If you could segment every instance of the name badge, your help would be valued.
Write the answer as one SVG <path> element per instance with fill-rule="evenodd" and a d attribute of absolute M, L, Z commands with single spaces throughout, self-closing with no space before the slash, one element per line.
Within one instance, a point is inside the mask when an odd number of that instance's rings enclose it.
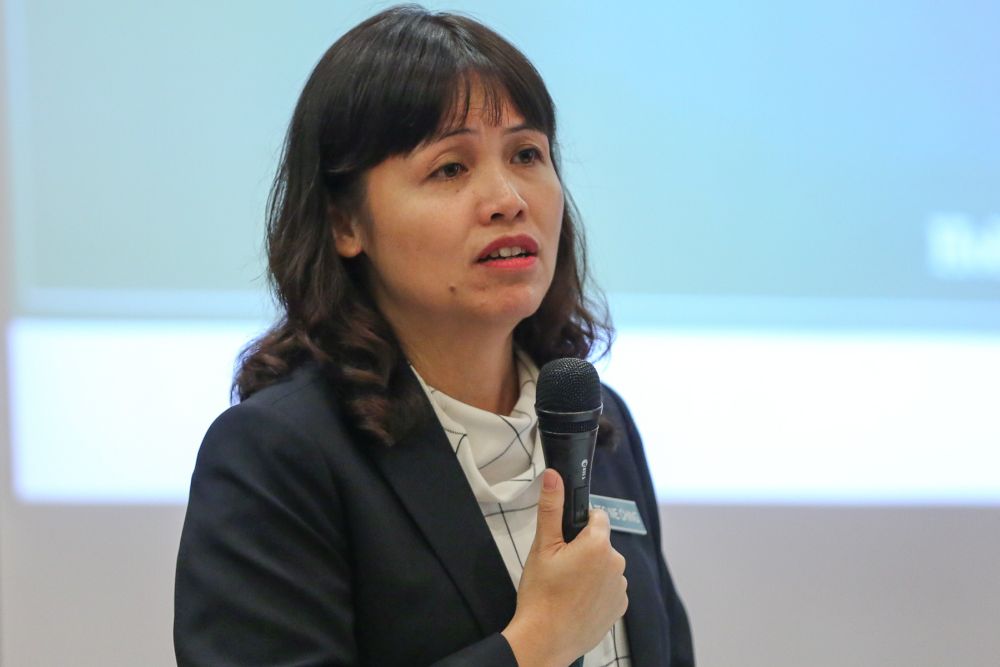
<path fill-rule="evenodd" d="M 646 535 L 647 531 L 634 501 L 590 494 L 590 507 L 604 510 L 609 517 L 611 530 L 642 535 Z"/>

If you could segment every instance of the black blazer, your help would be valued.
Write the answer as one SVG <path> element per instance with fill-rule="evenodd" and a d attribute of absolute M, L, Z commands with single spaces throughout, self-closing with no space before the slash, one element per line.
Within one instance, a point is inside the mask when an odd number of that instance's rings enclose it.
<path fill-rule="evenodd" d="M 432 417 L 391 448 L 360 441 L 343 423 L 330 385 L 315 367 L 308 366 L 224 412 L 209 429 L 198 455 L 180 547 L 176 575 L 174 641 L 179 666 L 357 666 L 516 667 L 515 657 L 501 632 L 515 612 L 516 592 L 469 485 L 438 421 Z M 617 394 L 605 388 L 605 413 L 617 425 L 620 444 L 613 452 L 599 448 L 593 463 L 592 492 L 636 501 L 649 533 L 643 536 L 612 531 L 612 544 L 627 560 L 629 606 L 625 620 L 634 667 L 687 667 L 694 664 L 687 616 L 663 560 L 657 507 L 642 446 L 631 418 Z"/>

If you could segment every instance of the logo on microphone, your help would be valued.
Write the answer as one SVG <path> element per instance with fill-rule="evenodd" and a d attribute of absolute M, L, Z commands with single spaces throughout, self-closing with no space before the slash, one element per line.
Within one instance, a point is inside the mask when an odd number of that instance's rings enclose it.
<path fill-rule="evenodd" d="M 588 464 L 588 459 L 583 459 L 581 463 L 581 469 L 582 481 L 586 482 L 587 478 Z"/>

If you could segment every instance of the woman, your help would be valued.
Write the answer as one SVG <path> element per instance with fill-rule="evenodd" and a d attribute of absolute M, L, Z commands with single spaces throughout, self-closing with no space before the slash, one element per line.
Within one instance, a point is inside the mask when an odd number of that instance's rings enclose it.
<path fill-rule="evenodd" d="M 244 352 L 235 385 L 241 401 L 212 424 L 199 452 L 179 554 L 176 586 L 175 645 L 179 665 L 483 665 L 563 667 L 586 653 L 586 665 L 692 665 L 687 618 L 662 559 L 656 505 L 638 434 L 619 397 L 605 388 L 605 414 L 591 482 L 594 493 L 636 500 L 648 534 L 611 533 L 607 515 L 594 510 L 586 529 L 568 545 L 561 537 L 562 488 L 557 473 L 544 469 L 532 407 L 538 366 L 559 356 L 586 357 L 611 332 L 584 302 L 582 252 L 573 211 L 558 175 L 553 104 L 537 72 L 516 48 L 472 19 L 407 6 L 390 9 L 362 23 L 335 43 L 316 66 L 295 109 L 269 208 L 268 252 L 270 272 L 284 317 Z"/>

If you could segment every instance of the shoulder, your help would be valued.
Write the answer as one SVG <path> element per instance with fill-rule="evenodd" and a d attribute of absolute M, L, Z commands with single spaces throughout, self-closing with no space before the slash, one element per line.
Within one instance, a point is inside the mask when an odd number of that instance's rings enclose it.
<path fill-rule="evenodd" d="M 610 423 L 613 429 L 614 446 L 608 462 L 614 462 L 632 469 L 636 477 L 631 483 L 637 484 L 651 504 L 648 511 L 654 511 L 656 503 L 651 477 L 642 440 L 632 416 L 625 402 L 618 393 L 606 385 L 602 385 L 603 397 L 603 413 Z"/>
<path fill-rule="evenodd" d="M 200 447 L 196 469 L 217 464 L 232 465 L 260 465 L 281 461 L 298 466 L 317 463 L 325 444 L 332 440 L 348 438 L 337 404 L 333 388 L 316 365 L 307 365 L 295 370 L 285 378 L 226 410 L 210 426 Z"/>
<path fill-rule="evenodd" d="M 630 473 L 621 488 L 626 488 L 640 496 L 636 500 L 641 503 L 644 516 L 648 518 L 650 534 L 654 544 L 659 545 L 661 540 L 658 504 L 655 493 L 655 489 L 641 437 L 627 405 L 618 393 L 606 385 L 602 385 L 605 416 L 609 419 L 615 430 L 616 451 L 609 458 L 613 460 L 607 461 L 629 469 Z"/>
<path fill-rule="evenodd" d="M 624 425 L 633 421 L 624 400 L 616 391 L 606 384 L 601 383 L 604 414 L 613 420 L 618 425 Z"/>
<path fill-rule="evenodd" d="M 624 443 L 630 450 L 637 446 L 641 449 L 638 432 L 632 416 L 623 398 L 613 389 L 607 385 L 602 383 L 603 416 L 610 422 L 614 430 L 614 447 Z"/>
<path fill-rule="evenodd" d="M 340 422 L 340 413 L 333 388 L 328 379 L 315 364 L 307 364 L 296 369 L 287 376 L 234 405 L 217 418 L 212 428 L 264 421 L 281 422 L 294 429 L 305 430 L 324 425 L 331 427 Z"/>
<path fill-rule="evenodd" d="M 233 406 L 228 412 L 267 413 L 296 421 L 304 416 L 314 414 L 315 409 L 322 406 L 325 411 L 337 411 L 336 399 L 331 383 L 316 364 L 309 363 L 299 367 L 277 382 L 255 393 L 243 401 Z"/>

